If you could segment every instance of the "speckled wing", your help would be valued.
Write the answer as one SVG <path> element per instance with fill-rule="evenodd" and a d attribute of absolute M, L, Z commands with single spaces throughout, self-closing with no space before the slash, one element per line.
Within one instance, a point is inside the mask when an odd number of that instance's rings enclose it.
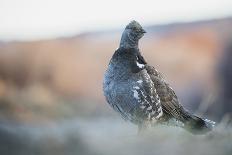
<path fill-rule="evenodd" d="M 141 74 L 140 78 L 133 86 L 132 93 L 133 91 L 133 96 L 136 100 L 137 104 L 138 103 L 140 111 L 142 111 L 143 118 L 146 120 L 158 120 L 163 114 L 163 112 L 161 104 L 160 99 L 157 93 L 153 83 L 150 77 L 146 71 L 145 70 L 138 74 Z M 138 115 L 137 113 L 136 115 Z"/>
<path fill-rule="evenodd" d="M 138 73 L 140 78 L 138 78 L 138 81 L 134 85 L 132 90 L 134 94 L 134 98 L 136 98 L 139 103 L 139 108 L 142 109 L 142 114 L 145 115 L 145 119 L 150 120 L 158 120 L 163 114 L 163 112 L 160 99 L 158 95 L 154 86 L 154 84 L 144 67 L 145 67 L 147 63 L 146 62 L 139 51 L 138 50 L 137 57 L 137 61 L 136 63 L 138 67 L 143 69 Z"/>
<path fill-rule="evenodd" d="M 145 67 L 153 82 L 157 93 L 160 98 L 161 103 L 163 110 L 167 117 L 171 117 L 172 116 L 177 119 L 180 120 L 185 120 L 182 117 L 186 116 L 181 114 L 184 113 L 184 110 L 182 106 L 179 102 L 178 98 L 173 90 L 169 85 L 164 79 L 162 75 L 153 67 L 148 65 L 145 66 Z"/>

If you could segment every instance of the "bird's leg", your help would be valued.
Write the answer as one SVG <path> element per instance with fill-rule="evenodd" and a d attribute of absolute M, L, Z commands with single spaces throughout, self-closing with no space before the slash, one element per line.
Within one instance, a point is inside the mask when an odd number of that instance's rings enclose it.
<path fill-rule="evenodd" d="M 144 134 L 144 132 L 147 128 L 147 124 L 145 123 L 142 123 L 138 124 L 138 135 L 141 135 L 143 132 Z"/>

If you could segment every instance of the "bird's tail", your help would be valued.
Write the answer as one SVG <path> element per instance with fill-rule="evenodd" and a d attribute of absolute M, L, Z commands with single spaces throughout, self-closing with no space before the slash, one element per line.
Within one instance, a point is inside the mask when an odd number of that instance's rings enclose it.
<path fill-rule="evenodd" d="M 197 116 L 191 114 L 187 112 L 186 111 L 185 115 L 183 123 L 184 123 L 184 128 L 192 133 L 197 134 L 203 134 L 207 132 L 212 130 L 215 125 L 215 122 L 210 120 L 201 118 Z"/>

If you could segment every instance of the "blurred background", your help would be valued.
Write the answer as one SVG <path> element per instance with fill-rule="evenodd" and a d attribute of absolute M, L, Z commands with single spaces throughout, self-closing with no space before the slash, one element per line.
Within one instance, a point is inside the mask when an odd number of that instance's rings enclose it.
<path fill-rule="evenodd" d="M 59 0 L 22 0 L 18 1 L 12 0 L 0 0 L 0 149 L 0 153 L 5 155 L 12 154 L 22 155 L 45 154 L 64 154 L 68 155 L 77 154 L 163 154 L 225 154 L 229 155 L 232 151 L 232 134 L 231 130 L 232 112 L 232 2 L 228 0 L 214 1 L 180 1 L 153 1 L 145 0 L 141 1 L 131 0 L 126 1 L 120 0 L 115 1 L 103 0 L 97 1 Z M 204 136 L 194 136 L 181 129 L 174 127 L 160 126 L 149 130 L 142 136 L 137 136 L 137 127 L 125 121 L 109 107 L 104 98 L 102 90 L 102 84 L 104 72 L 113 53 L 118 47 L 122 31 L 131 20 L 138 20 L 147 32 L 140 42 L 140 49 L 148 63 L 154 66 L 161 71 L 166 79 L 172 86 L 184 107 L 200 116 L 216 121 L 218 125 L 214 131 Z"/>

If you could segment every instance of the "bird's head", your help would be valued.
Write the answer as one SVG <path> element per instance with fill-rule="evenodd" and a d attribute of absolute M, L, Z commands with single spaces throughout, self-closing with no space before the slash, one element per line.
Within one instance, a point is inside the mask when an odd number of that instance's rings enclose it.
<path fill-rule="evenodd" d="M 145 35 L 143 34 L 147 32 L 142 28 L 142 26 L 136 21 L 134 20 L 130 22 L 126 27 L 123 33 L 121 38 L 120 47 L 130 47 L 128 48 L 138 47 L 138 43 L 139 39 L 140 39 Z"/>
<path fill-rule="evenodd" d="M 146 32 L 142 27 L 137 21 L 136 21 L 134 20 L 132 21 L 127 25 L 125 29 L 128 31 L 128 36 L 129 34 L 132 39 L 137 39 L 137 40 L 142 38 L 145 32 L 146 34 Z"/>

